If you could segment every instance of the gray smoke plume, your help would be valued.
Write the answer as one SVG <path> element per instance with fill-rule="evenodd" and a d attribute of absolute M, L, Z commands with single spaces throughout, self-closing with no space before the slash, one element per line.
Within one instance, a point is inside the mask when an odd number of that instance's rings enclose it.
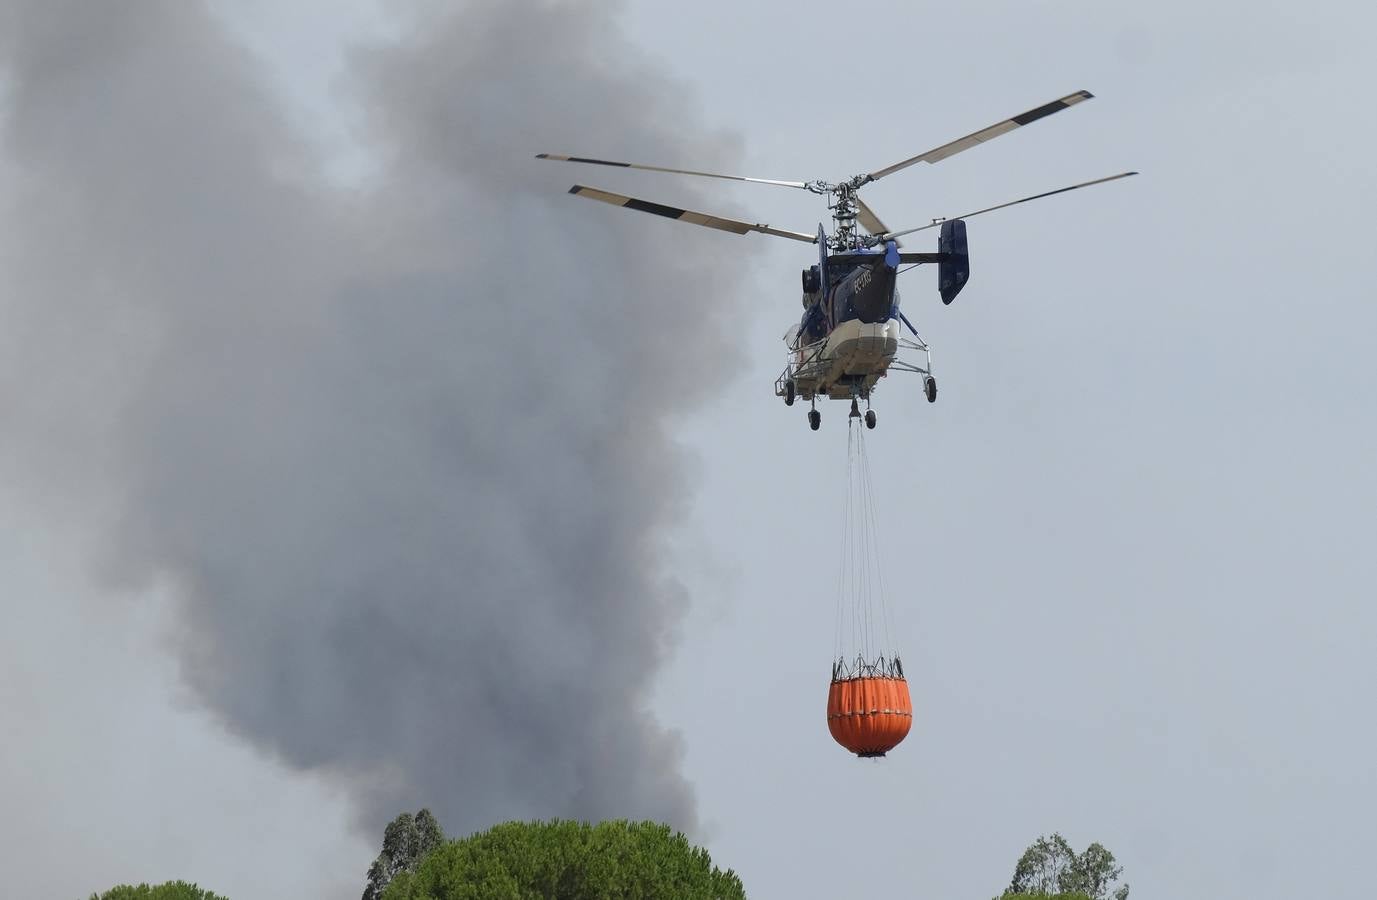
<path fill-rule="evenodd" d="M 370 829 L 399 811 L 429 804 L 452 833 L 527 816 L 648 816 L 693 829 L 693 795 L 679 771 L 680 741 L 657 723 L 646 697 L 687 599 L 663 564 L 664 538 L 683 508 L 687 480 L 667 423 L 720 388 L 737 358 L 726 326 L 734 265 L 691 265 L 722 251 L 722 238 L 568 197 L 573 180 L 607 183 L 606 172 L 533 161 L 540 150 L 729 166 L 734 142 L 704 129 L 687 96 L 629 47 L 606 3 L 479 1 L 445 12 L 419 7 L 398 41 L 354 53 L 350 77 L 383 168 L 367 189 L 336 189 L 280 109 L 256 59 L 230 41 L 206 6 L 186 0 L 0 0 L 0 63 L 4 64 L 3 389 L 5 461 L 47 513 L 87 529 L 111 585 L 163 586 L 177 598 L 178 652 L 187 686 L 236 733 L 296 766 L 333 773 L 353 786 Z"/>

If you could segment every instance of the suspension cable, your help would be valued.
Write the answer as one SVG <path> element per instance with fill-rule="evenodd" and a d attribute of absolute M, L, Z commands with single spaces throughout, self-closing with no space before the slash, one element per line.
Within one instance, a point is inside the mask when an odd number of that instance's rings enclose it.
<path fill-rule="evenodd" d="M 897 667 L 890 614 L 888 609 L 878 537 L 879 527 L 875 498 L 875 480 L 866 449 L 862 419 L 848 418 L 847 478 L 843 509 L 835 637 L 834 671 L 889 670 Z"/>

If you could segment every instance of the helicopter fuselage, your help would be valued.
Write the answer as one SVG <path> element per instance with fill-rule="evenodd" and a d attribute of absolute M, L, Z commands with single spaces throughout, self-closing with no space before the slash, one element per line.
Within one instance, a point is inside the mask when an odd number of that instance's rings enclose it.
<path fill-rule="evenodd" d="M 806 400 L 822 394 L 837 399 L 868 395 L 877 380 L 884 375 L 898 352 L 900 339 L 899 296 L 896 287 L 898 254 L 887 247 L 822 256 L 819 264 L 803 272 L 805 311 L 798 327 L 790 330 L 791 364 L 795 391 Z"/>

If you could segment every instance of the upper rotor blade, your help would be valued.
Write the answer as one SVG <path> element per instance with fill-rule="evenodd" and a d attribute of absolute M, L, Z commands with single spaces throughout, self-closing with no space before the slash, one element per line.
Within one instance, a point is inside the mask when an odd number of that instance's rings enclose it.
<path fill-rule="evenodd" d="M 934 219 L 930 224 L 897 232 L 888 233 L 880 236 L 886 239 L 891 239 L 940 226 L 947 218 L 958 219 L 965 219 L 981 214 L 1038 199 L 1139 174 L 1135 171 L 1130 171 L 1034 195 L 958 216 Z"/>
<path fill-rule="evenodd" d="M 651 202 L 581 185 L 574 185 L 569 193 L 617 206 L 638 210 L 694 224 L 739 234 L 754 232 L 787 238 L 811 244 L 816 243 L 818 237 L 809 234 L 773 228 L 764 224 L 754 224 Z"/>
<path fill-rule="evenodd" d="M 867 183 L 921 162 L 934 163 L 975 146 L 983 142 L 1050 115 L 1093 97 L 1090 92 L 1082 90 L 1023 113 L 901 162 L 869 174 L 866 178 Z"/>
<path fill-rule="evenodd" d="M 565 161 L 676 174 L 680 174 L 744 182 L 765 184 L 803 189 L 807 188 L 806 183 L 802 182 L 765 179 L 654 166 L 546 153 L 536 154 L 536 159 L 546 159 L 554 161 Z"/>

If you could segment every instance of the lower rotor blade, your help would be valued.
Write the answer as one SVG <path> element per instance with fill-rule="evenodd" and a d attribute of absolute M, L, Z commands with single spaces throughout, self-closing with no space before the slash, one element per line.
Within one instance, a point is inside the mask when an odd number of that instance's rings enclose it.
<path fill-rule="evenodd" d="M 888 229 L 873 211 L 860 197 L 855 196 L 858 208 L 858 219 L 863 228 L 870 234 L 876 236 L 881 236 L 887 233 Z"/>
<path fill-rule="evenodd" d="M 581 185 L 574 185 L 569 193 L 617 206 L 632 209 L 698 225 L 739 234 L 755 232 L 791 239 L 811 244 L 816 243 L 817 237 L 809 234 L 774 228 L 765 224 L 754 224 L 656 203 Z"/>
<path fill-rule="evenodd" d="M 948 219 L 965 219 L 988 212 L 1078 189 L 1108 182 L 1139 174 L 1135 170 L 1041 193 L 958 216 L 934 219 L 930 224 L 901 231 L 882 234 L 881 238 L 892 239 L 939 226 Z"/>

